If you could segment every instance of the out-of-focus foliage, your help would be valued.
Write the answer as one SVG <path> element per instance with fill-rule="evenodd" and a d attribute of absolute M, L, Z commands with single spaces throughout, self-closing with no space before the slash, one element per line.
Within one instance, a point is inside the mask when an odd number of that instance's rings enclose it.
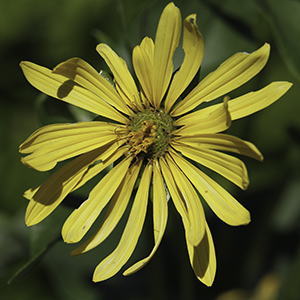
<path fill-rule="evenodd" d="M 170 215 L 166 235 L 159 250 L 148 266 L 131 277 L 124 277 L 120 274 L 105 282 L 97 284 L 91 282 L 92 272 L 97 264 L 116 245 L 124 224 L 120 224 L 111 238 L 101 246 L 89 253 L 71 258 L 70 253 L 75 246 L 66 245 L 59 241 L 52 246 L 37 265 L 7 286 L 7 281 L 29 260 L 59 237 L 62 224 L 73 207 L 79 204 L 87 195 L 97 178 L 65 201 L 66 205 L 59 208 L 42 223 L 31 228 L 25 228 L 24 217 L 27 201 L 22 196 L 24 191 L 43 182 L 49 175 L 28 169 L 21 165 L 17 147 L 26 137 L 43 124 L 88 120 L 93 116 L 42 95 L 27 83 L 18 65 L 21 60 L 28 60 L 51 68 L 60 62 L 75 56 L 81 57 L 98 69 L 107 69 L 103 61 L 94 50 L 98 42 L 106 42 L 130 64 L 131 50 L 145 35 L 154 36 L 159 16 L 168 1 L 108 0 L 1 0 L 0 5 L 0 57 L 1 61 L 0 100 L 1 127 L 0 168 L 1 191 L 0 198 L 0 299 L 91 299 L 173 299 L 262 300 L 297 300 L 300 294 L 300 250 L 299 245 L 300 187 L 300 84 L 300 28 L 299 24 L 300 2 L 295 0 L 179 0 L 174 2 L 181 10 L 183 17 L 196 12 L 198 26 L 204 37 L 206 48 L 200 78 L 212 71 L 224 60 L 238 51 L 252 52 L 266 42 L 271 43 L 271 57 L 265 69 L 251 81 L 229 95 L 232 97 L 258 89 L 275 80 L 286 80 L 294 83 L 292 89 L 279 101 L 265 110 L 247 118 L 233 123 L 230 133 L 251 141 L 264 153 L 265 160 L 262 164 L 246 158 L 251 184 L 246 192 L 239 191 L 227 182 L 215 177 L 252 213 L 252 222 L 246 227 L 232 228 L 220 222 L 210 211 L 206 212 L 215 243 L 218 261 L 217 276 L 212 289 L 204 286 L 193 276 L 188 260 L 181 221 L 170 201 Z M 132 262 L 148 254 L 152 246 L 151 211 L 146 226 Z M 178 52 L 174 60 L 175 67 L 179 67 L 182 53 Z"/>

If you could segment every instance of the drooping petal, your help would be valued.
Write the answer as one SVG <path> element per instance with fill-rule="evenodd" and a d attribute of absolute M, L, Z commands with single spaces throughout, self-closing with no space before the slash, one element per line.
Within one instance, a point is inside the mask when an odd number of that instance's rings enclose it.
<path fill-rule="evenodd" d="M 95 150 L 78 157 L 61 168 L 46 180 L 41 186 L 27 194 L 27 197 L 30 201 L 26 210 L 25 221 L 27 226 L 31 226 L 40 222 L 48 216 L 64 199 L 72 191 L 82 185 L 116 160 L 127 150 L 123 148 L 117 151 L 107 159 L 100 162 L 94 167 L 91 167 L 93 163 L 102 157 L 109 148 L 106 146 Z"/>
<path fill-rule="evenodd" d="M 117 273 L 128 260 L 132 254 L 136 246 L 139 237 L 142 230 L 145 218 L 147 207 L 150 184 L 152 172 L 152 167 L 149 162 L 146 167 L 142 176 L 136 196 L 132 206 L 130 214 L 128 220 L 121 238 L 118 245 L 115 250 L 98 265 L 94 272 L 93 281 L 97 282 L 102 281 L 111 277 Z"/>
<path fill-rule="evenodd" d="M 188 239 L 190 243 L 194 245 L 198 245 L 203 237 L 205 232 L 205 217 L 202 205 L 195 190 L 189 181 L 184 173 L 179 168 L 169 155 L 166 155 L 166 160 L 169 166 L 171 172 L 182 199 L 186 207 L 186 211 L 188 215 L 189 223 L 188 233 Z M 179 205 L 175 205 L 176 207 Z"/>
<path fill-rule="evenodd" d="M 174 3 L 169 3 L 165 8 L 161 15 L 156 34 L 155 41 L 154 53 L 153 66 L 153 81 L 152 85 L 153 93 L 153 98 L 152 100 L 155 108 L 159 108 L 162 99 L 167 89 L 171 79 L 173 71 L 173 64 L 172 60 L 175 50 L 178 45 L 181 33 L 181 17 L 180 10 L 176 7 L 175 7 Z"/>
<path fill-rule="evenodd" d="M 197 278 L 207 286 L 211 286 L 214 280 L 216 271 L 216 258 L 214 245 L 211 233 L 208 226 L 206 222 L 205 223 L 206 227 L 206 231 L 204 236 L 199 245 L 195 246 L 191 245 L 186 237 L 187 242 L 187 246 L 191 265 Z"/>
<path fill-rule="evenodd" d="M 126 114 L 132 115 L 133 113 L 125 103 L 124 101 L 116 91 L 113 86 L 92 67 L 88 63 L 83 60 L 79 58 L 72 58 L 60 64 L 53 69 L 53 74 L 59 74 L 67 78 L 72 80 L 83 87 L 92 92 L 96 95 L 103 100 L 116 108 L 120 111 Z"/>
<path fill-rule="evenodd" d="M 116 87 L 119 93 L 123 98 L 127 105 L 136 110 L 137 107 L 141 111 L 143 108 L 141 104 L 140 97 L 135 83 L 128 69 L 126 62 L 115 53 L 108 45 L 104 44 L 99 44 L 96 49 L 105 61 L 108 66 L 112 72 L 114 76 Z"/>
<path fill-rule="evenodd" d="M 174 149 L 180 152 L 185 156 L 217 172 L 241 188 L 245 190 L 249 184 L 249 180 L 247 170 L 245 164 L 239 159 L 230 155 L 224 153 L 209 149 L 204 148 L 200 150 L 187 145 L 179 144 L 172 143 L 171 145 L 175 148 Z"/>
<path fill-rule="evenodd" d="M 159 165 L 156 159 L 153 166 L 153 216 L 154 232 L 154 236 L 155 244 L 149 256 L 136 263 L 125 271 L 125 272 L 122 274 L 126 276 L 138 271 L 148 263 L 155 253 L 159 246 L 165 231 L 166 226 L 167 222 L 168 212 L 166 192 Z"/>
<path fill-rule="evenodd" d="M 40 171 L 46 171 L 52 169 L 59 162 L 93 150 L 118 139 L 116 132 L 116 126 L 114 125 L 103 122 L 80 122 L 73 124 L 56 124 L 44 126 L 33 133 L 24 143 L 20 145 L 20 153 L 33 153 L 23 158 L 22 157 L 22 162 L 26 165 Z"/>
<path fill-rule="evenodd" d="M 173 124 L 177 126 L 185 125 L 178 129 L 173 132 L 174 135 L 185 135 L 183 136 L 202 134 L 215 133 L 223 131 L 229 128 L 231 124 L 231 118 L 228 109 L 227 99 L 224 99 L 223 103 L 209 114 L 204 115 L 204 117 L 197 120 L 196 122 L 193 120 L 192 124 L 187 116 L 184 120 L 180 119 L 176 120 Z"/>
<path fill-rule="evenodd" d="M 92 249 L 102 243 L 110 234 L 118 223 L 124 212 L 127 206 L 129 201 L 138 175 L 143 161 L 141 158 L 137 163 L 133 164 L 129 169 L 125 177 L 112 198 L 103 222 L 97 232 L 90 238 L 71 253 L 73 255 L 77 255 L 83 253 Z"/>
<path fill-rule="evenodd" d="M 200 134 L 202 135 L 186 136 L 174 137 L 173 140 L 175 142 L 179 142 L 183 144 L 190 145 L 200 150 L 205 149 L 211 149 L 236 153 L 243 155 L 248 156 L 257 160 L 262 161 L 263 157 L 260 151 L 256 147 L 255 145 L 247 141 L 245 141 L 233 136 L 225 134 Z"/>
<path fill-rule="evenodd" d="M 153 40 L 146 36 L 142 41 L 140 45 L 136 46 L 133 50 L 132 56 L 132 60 L 135 72 L 140 83 L 141 89 L 145 96 L 148 101 L 154 106 L 153 102 L 152 89 L 153 67 L 154 45 Z"/>
<path fill-rule="evenodd" d="M 250 54 L 246 53 L 238 53 L 234 55 L 221 64 L 218 69 L 206 76 L 194 89 L 171 113 L 172 116 L 179 116 L 191 110 L 203 102 L 210 101 L 228 93 L 253 78 L 265 65 L 268 59 L 270 50 L 270 46 L 267 43 L 256 51 Z"/>
<path fill-rule="evenodd" d="M 198 30 L 196 23 L 196 15 L 194 14 L 189 16 L 184 20 L 183 43 L 183 48 L 185 55 L 183 62 L 179 70 L 175 74 L 170 86 L 170 88 L 165 101 L 165 111 L 168 113 L 177 99 L 187 87 L 190 83 L 196 74 L 200 67 L 204 54 L 204 43 L 203 38 L 201 34 Z"/>
<path fill-rule="evenodd" d="M 92 225 L 103 209 L 109 201 L 119 186 L 127 172 L 130 164 L 132 160 L 132 157 L 128 156 L 110 171 L 102 179 L 94 188 L 91 192 L 88 198 L 78 209 L 74 210 L 65 222 L 62 229 L 62 237 L 66 243 L 75 243 L 81 240 L 86 233 Z"/>
<path fill-rule="evenodd" d="M 235 199 L 223 188 L 214 181 L 208 176 L 186 160 L 177 154 L 171 153 L 173 158 L 176 163 L 194 185 L 205 200 L 218 217 L 226 223 L 233 226 L 249 224 L 250 220 L 250 215 L 248 211 Z"/>
<path fill-rule="evenodd" d="M 120 113 L 107 103 L 90 91 L 82 87 L 71 80 L 66 79 L 66 77 L 58 74 L 54 74 L 51 70 L 30 62 L 21 62 L 21 67 L 27 80 L 36 88 L 42 92 L 50 96 L 87 110 L 94 113 L 108 118 L 124 124 L 128 122 L 127 118 Z"/>

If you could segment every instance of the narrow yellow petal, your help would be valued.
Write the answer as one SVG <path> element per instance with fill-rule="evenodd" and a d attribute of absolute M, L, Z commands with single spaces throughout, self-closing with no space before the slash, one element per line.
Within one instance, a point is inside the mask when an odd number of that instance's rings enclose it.
<path fill-rule="evenodd" d="M 227 99 L 224 99 L 224 102 L 209 114 L 205 114 L 203 118 L 199 118 L 196 122 L 193 118 L 191 123 L 188 115 L 185 117 L 179 119 L 174 122 L 174 126 L 178 126 L 185 125 L 172 133 L 175 135 L 185 135 L 183 136 L 192 135 L 202 134 L 215 133 L 220 132 L 226 130 L 230 127 L 231 123 L 231 118 L 228 109 Z"/>
<path fill-rule="evenodd" d="M 112 72 L 114 76 L 115 81 L 117 90 L 124 100 L 131 108 L 136 109 L 142 110 L 143 108 L 141 104 L 140 97 L 135 83 L 128 69 L 126 62 L 115 53 L 108 45 L 104 44 L 99 44 L 96 49 L 105 61 L 108 66 Z"/>
<path fill-rule="evenodd" d="M 136 246 L 137 242 L 142 230 L 145 218 L 147 207 L 150 184 L 152 172 L 152 167 L 150 163 L 148 163 L 143 173 L 135 199 L 133 203 L 129 217 L 123 233 L 119 243 L 115 250 L 98 265 L 95 270 L 93 278 L 94 282 L 102 281 L 111 277 L 117 273 L 128 260 L 132 254 Z"/>
<path fill-rule="evenodd" d="M 147 100 L 153 105 L 152 99 L 153 99 L 152 83 L 153 79 L 153 66 L 154 44 L 151 38 L 145 37 L 140 45 L 136 46 L 133 51 L 132 57 L 134 69 L 138 79 L 140 83 L 141 88 Z"/>
<path fill-rule="evenodd" d="M 259 150 L 257 149 L 255 145 L 247 141 L 245 141 L 233 136 L 225 134 L 200 134 L 202 135 L 186 136 L 174 137 L 172 142 L 179 142 L 183 144 L 190 145 L 196 148 L 200 151 L 204 148 L 205 149 L 211 149 L 231 152 L 243 155 L 248 156 L 257 160 L 262 161 L 263 157 Z"/>
<path fill-rule="evenodd" d="M 214 181 L 208 176 L 186 160 L 177 154 L 171 153 L 173 158 L 176 163 L 189 179 L 197 189 L 202 196 L 211 208 L 220 219 L 226 223 L 233 226 L 242 225 L 247 225 L 250 221 L 250 216 L 249 212 L 224 189 Z"/>
<path fill-rule="evenodd" d="M 75 243 L 81 240 L 86 233 L 92 225 L 103 209 L 109 201 L 115 192 L 125 176 L 131 162 L 133 158 L 128 156 L 110 171 L 102 179 L 94 188 L 91 192 L 88 198 L 78 209 L 74 210 L 72 214 L 68 218 L 65 222 L 62 229 L 62 237 L 66 243 Z"/>
<path fill-rule="evenodd" d="M 233 99 L 228 102 L 229 108 L 230 113 L 233 120 L 237 119 L 242 118 L 249 115 L 261 110 L 272 104 L 288 91 L 291 88 L 292 84 L 288 82 L 274 82 L 258 91 L 249 93 L 240 97 Z"/>
<path fill-rule="evenodd" d="M 181 31 L 181 17 L 180 10 L 176 7 L 175 7 L 174 3 L 169 3 L 165 8 L 161 15 L 156 34 L 154 51 L 153 68 L 153 101 L 155 108 L 159 108 L 162 99 L 169 85 L 172 76 L 173 70 L 173 64 L 172 59 L 179 42 Z"/>
<path fill-rule="evenodd" d="M 112 85 L 91 66 L 86 62 L 79 58 L 72 58 L 60 64 L 53 69 L 53 74 L 59 74 L 68 78 L 90 91 L 106 102 L 118 109 L 120 111 L 126 114 L 132 115 L 133 113 L 125 103 L 118 93 L 116 91 Z"/>
<path fill-rule="evenodd" d="M 234 55 L 221 64 L 218 69 L 206 76 L 195 88 L 171 113 L 172 116 L 178 116 L 190 111 L 203 102 L 210 101 L 228 93 L 253 78 L 265 65 L 268 59 L 270 50 L 270 46 L 267 43 L 256 51 L 250 54 L 246 53 L 238 53 Z"/>
<path fill-rule="evenodd" d="M 184 226 L 186 234 L 190 231 L 190 224 L 189 217 L 187 212 L 186 205 L 180 193 L 170 169 L 164 158 L 160 158 L 159 162 L 161 167 L 162 174 L 167 186 L 168 190 L 169 191 L 174 204 L 183 221 Z"/>
<path fill-rule="evenodd" d="M 92 249 L 102 243 L 110 234 L 118 223 L 124 212 L 127 206 L 129 201 L 138 175 L 143 161 L 141 158 L 137 163 L 133 164 L 129 169 L 125 177 L 112 198 L 103 222 L 97 232 L 90 238 L 71 253 L 73 255 L 77 255 L 83 253 Z"/>
<path fill-rule="evenodd" d="M 58 74 L 54 74 L 51 70 L 48 69 L 30 62 L 21 62 L 21 67 L 25 76 L 29 83 L 42 92 L 50 96 L 97 114 L 119 122 L 125 124 L 128 122 L 127 118 L 120 113 L 107 103 L 90 91 L 82 87 L 71 80 L 69 80 L 64 76 Z"/>
<path fill-rule="evenodd" d="M 198 245 L 203 237 L 205 233 L 205 217 L 202 205 L 198 196 L 195 190 L 189 181 L 186 176 L 187 175 L 184 171 L 182 172 L 174 161 L 167 154 L 166 159 L 171 171 L 182 198 L 185 204 L 188 215 L 190 226 L 188 230 L 188 239 L 190 243 L 194 245 Z"/>
<path fill-rule="evenodd" d="M 136 263 L 125 271 L 123 275 L 127 276 L 136 272 L 146 265 L 151 259 L 155 253 L 159 246 L 165 231 L 166 226 L 167 222 L 168 212 L 166 192 L 159 165 L 156 159 L 153 165 L 153 214 L 154 236 L 155 244 L 149 256 Z"/>
<path fill-rule="evenodd" d="M 22 159 L 22 163 L 40 171 L 46 171 L 52 169 L 59 162 L 96 149 L 118 139 L 116 132 L 116 126 L 114 125 L 103 122 L 81 122 L 73 124 L 56 124 L 44 126 L 33 133 L 20 147 L 20 153 L 33 153 L 23 158 Z"/>
<path fill-rule="evenodd" d="M 181 153 L 185 156 L 217 172 L 241 188 L 245 190 L 249 184 L 249 180 L 246 167 L 244 163 L 239 159 L 230 155 L 213 150 L 209 149 L 202 148 L 201 150 L 190 146 L 177 143 L 178 144 L 172 143 L 173 148 Z"/>
<path fill-rule="evenodd" d="M 63 200 L 70 192 L 82 185 L 116 160 L 125 153 L 125 149 L 121 149 L 112 155 L 111 157 L 104 161 L 99 162 L 95 167 L 91 167 L 95 161 L 99 160 L 107 150 L 107 146 L 102 148 L 94 150 L 77 158 L 65 165 L 52 175 L 37 189 L 28 194 L 30 201 L 27 208 L 25 217 L 26 225 L 31 226 L 40 222 L 48 216 Z"/>
<path fill-rule="evenodd" d="M 291 88 L 292 84 L 288 82 L 274 82 L 260 90 L 253 92 L 251 92 L 239 97 L 228 101 L 228 109 L 230 113 L 232 121 L 234 120 L 245 117 L 263 109 L 275 102 Z M 179 119 L 177 123 L 180 124 L 180 123 L 184 124 L 184 122 L 188 120 L 191 124 L 200 121 L 198 120 L 207 116 L 220 107 L 223 104 L 219 103 L 191 113 Z"/>
<path fill-rule="evenodd" d="M 214 280 L 216 271 L 216 258 L 214 245 L 211 233 L 206 222 L 206 232 L 204 236 L 199 245 L 195 246 L 191 245 L 186 237 L 187 242 L 187 246 L 191 265 L 197 278 L 207 286 L 211 286 Z"/>
<path fill-rule="evenodd" d="M 204 55 L 204 43 L 203 38 L 201 34 L 198 30 L 196 23 L 196 15 L 194 14 L 187 17 L 184 22 L 183 41 L 183 48 L 185 55 L 183 62 L 179 70 L 175 74 L 170 86 L 170 88 L 165 101 L 165 111 L 168 113 L 177 99 L 187 87 L 194 77 L 199 69 Z"/>

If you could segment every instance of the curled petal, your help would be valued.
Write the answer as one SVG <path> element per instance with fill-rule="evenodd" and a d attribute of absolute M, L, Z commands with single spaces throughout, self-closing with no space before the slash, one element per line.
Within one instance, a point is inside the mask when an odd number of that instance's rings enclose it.
<path fill-rule="evenodd" d="M 228 110 L 227 98 L 225 98 L 222 104 L 219 106 L 209 114 L 205 114 L 203 118 L 198 119 L 196 123 L 194 120 L 190 121 L 189 116 L 176 120 L 174 123 L 175 126 L 185 125 L 172 133 L 175 135 L 186 135 L 184 136 L 202 134 L 215 133 L 223 131 L 229 128 L 231 124 L 231 119 L 230 114 Z"/>
<path fill-rule="evenodd" d="M 189 257 L 191 265 L 197 278 L 207 286 L 211 286 L 214 280 L 216 271 L 216 258 L 214 245 L 211 233 L 208 226 L 206 222 L 205 223 L 206 227 L 206 231 L 204 236 L 199 245 L 195 246 L 191 245 L 186 237 Z"/>
<path fill-rule="evenodd" d="M 196 15 L 194 14 L 187 17 L 184 21 L 183 44 L 183 49 L 185 54 L 183 62 L 179 70 L 175 74 L 170 86 L 170 88 L 165 101 L 165 111 L 168 113 L 175 102 L 182 93 L 188 86 L 196 74 L 200 67 L 204 54 L 204 43 L 203 38 L 201 34 L 198 30 L 196 23 Z"/>

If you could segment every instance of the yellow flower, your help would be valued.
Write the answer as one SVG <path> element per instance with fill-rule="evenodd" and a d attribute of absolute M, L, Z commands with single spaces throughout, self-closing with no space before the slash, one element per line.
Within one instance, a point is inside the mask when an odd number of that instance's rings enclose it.
<path fill-rule="evenodd" d="M 196 165 L 201 164 L 217 172 L 243 189 L 247 188 L 249 182 L 246 168 L 241 160 L 222 151 L 237 153 L 262 161 L 262 155 L 253 144 L 223 133 L 230 125 L 232 120 L 242 118 L 266 107 L 281 97 L 292 85 L 287 82 L 274 82 L 260 90 L 229 100 L 225 97 L 223 103 L 196 110 L 201 103 L 210 101 L 225 95 L 254 77 L 264 66 L 268 59 L 270 47 L 267 43 L 253 53 L 237 53 L 227 60 L 216 70 L 203 79 L 182 101 L 180 97 L 200 68 L 204 52 L 203 38 L 197 28 L 195 15 L 190 15 L 184 20 L 183 37 L 183 48 L 185 56 L 180 69 L 173 75 L 174 70 L 172 60 L 174 52 L 178 45 L 181 33 L 181 17 L 179 9 L 170 2 L 163 11 L 158 26 L 155 41 L 147 37 L 133 50 L 132 61 L 140 88 L 139 91 L 124 61 L 107 44 L 99 44 L 96 49 L 106 62 L 114 76 L 114 86 L 86 62 L 78 58 L 72 58 L 50 70 L 30 62 L 22 62 L 21 66 L 27 80 L 35 87 L 46 94 L 102 116 L 110 121 L 79 122 L 75 124 L 58 124 L 45 126 L 33 133 L 20 147 L 20 153 L 32 153 L 21 160 L 24 164 L 39 171 L 51 170 L 59 161 L 74 158 L 57 171 L 39 187 L 26 192 L 24 196 L 30 200 L 26 213 L 26 224 L 30 226 L 39 223 L 53 211 L 69 193 L 76 190 L 105 168 L 113 164 L 112 168 L 91 191 L 87 200 L 67 218 L 62 229 L 62 235 L 65 243 L 76 243 L 82 239 L 105 207 L 109 204 L 103 223 L 94 235 L 72 252 L 73 256 L 85 252 L 97 246 L 109 236 L 119 221 L 132 197 L 133 201 L 129 217 L 121 238 L 115 250 L 99 264 L 95 270 L 93 280 L 100 281 L 110 278 L 120 270 L 132 255 L 142 230 L 148 204 L 153 206 L 154 247 L 149 255 L 126 270 L 124 276 L 135 272 L 147 264 L 156 251 L 163 237 L 168 217 L 168 198 L 170 197 L 182 219 L 185 230 L 187 247 L 191 265 L 198 279 L 210 287 L 214 279 L 216 268 L 215 252 L 212 238 L 197 191 L 221 220 L 233 226 L 250 223 L 250 213 L 242 206 L 224 189 L 199 169 Z M 153 186 L 153 202 L 149 201 L 149 188 Z M 137 191 L 134 185 L 140 177 Z"/>

